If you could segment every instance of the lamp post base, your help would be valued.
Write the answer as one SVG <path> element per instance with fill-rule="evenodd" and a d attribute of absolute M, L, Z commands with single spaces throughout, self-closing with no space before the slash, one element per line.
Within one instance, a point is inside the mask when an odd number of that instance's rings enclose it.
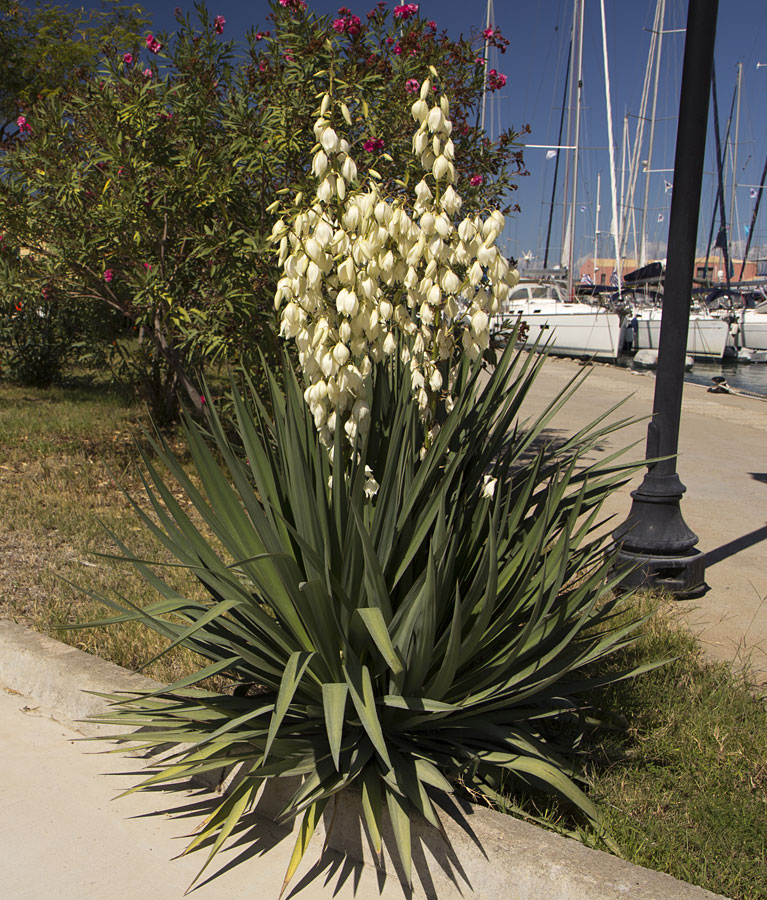
<path fill-rule="evenodd" d="M 640 587 L 655 588 L 669 592 L 679 599 L 686 599 L 701 596 L 708 588 L 705 582 L 705 553 L 694 549 L 677 556 L 654 556 L 622 549 L 618 553 L 614 567 L 616 571 L 630 569 L 620 583 L 621 587 L 631 589 Z"/>

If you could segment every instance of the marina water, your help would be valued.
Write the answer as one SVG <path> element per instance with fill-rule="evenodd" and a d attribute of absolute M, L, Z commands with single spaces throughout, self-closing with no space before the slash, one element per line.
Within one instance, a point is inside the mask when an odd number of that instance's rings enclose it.
<path fill-rule="evenodd" d="M 713 362 L 695 360 L 691 370 L 685 373 L 685 381 L 709 387 L 713 386 L 713 378 L 717 376 L 723 377 L 731 388 L 735 390 L 753 394 L 767 399 L 767 364 L 759 363 L 740 363 L 734 360 L 728 360 Z M 622 356 L 617 363 L 628 368 L 633 368 L 633 361 L 631 356 Z"/>

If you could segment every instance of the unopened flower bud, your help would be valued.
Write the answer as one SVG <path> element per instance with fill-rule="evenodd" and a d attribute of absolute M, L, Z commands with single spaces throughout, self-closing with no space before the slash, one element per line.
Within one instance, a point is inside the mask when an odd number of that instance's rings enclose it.
<path fill-rule="evenodd" d="M 427 125 L 431 132 L 436 132 L 441 128 L 444 123 L 444 117 L 441 110 L 438 106 L 434 106 L 428 114 Z"/>
<path fill-rule="evenodd" d="M 333 349 L 332 353 L 333 357 L 339 366 L 343 366 L 349 358 L 350 354 L 348 347 L 343 343 L 339 341 Z"/>
<path fill-rule="evenodd" d="M 335 152 L 338 148 L 339 140 L 337 134 L 331 127 L 327 127 L 322 133 L 320 141 L 324 150 L 328 153 Z"/>
<path fill-rule="evenodd" d="M 427 104 L 423 99 L 419 99 L 411 106 L 411 113 L 415 121 L 422 122 L 427 118 L 429 112 Z"/>

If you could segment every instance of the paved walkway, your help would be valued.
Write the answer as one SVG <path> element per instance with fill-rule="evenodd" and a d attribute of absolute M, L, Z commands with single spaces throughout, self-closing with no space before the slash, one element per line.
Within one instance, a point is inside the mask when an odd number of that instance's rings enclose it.
<path fill-rule="evenodd" d="M 767 683 L 767 401 L 729 394 L 711 394 L 701 385 L 685 384 L 684 390 L 677 470 L 687 489 L 681 504 L 683 518 L 699 537 L 698 548 L 707 554 L 706 582 L 710 589 L 700 598 L 679 602 L 688 622 L 712 657 L 748 665 L 756 682 Z M 655 386 L 655 377 L 608 365 L 594 364 L 584 384 L 552 422 L 552 435 L 569 434 L 625 397 L 629 398 L 616 417 L 650 417 Z M 525 408 L 527 415 L 543 408 L 582 367 L 575 361 L 552 358 L 547 361 Z M 627 458 L 643 458 L 647 429 L 646 421 L 614 434 L 605 444 L 602 452 L 640 442 Z M 616 516 L 610 528 L 624 521 L 631 508 L 630 491 L 642 481 L 644 469 L 629 486 L 610 498 L 605 509 Z"/>
<path fill-rule="evenodd" d="M 103 753 L 109 743 L 83 744 L 71 726 L 52 719 L 50 711 L 37 707 L 33 701 L 0 685 L 0 758 L 3 767 L 0 782 L 0 900 L 179 900 L 205 861 L 205 850 L 174 860 L 188 842 L 188 836 L 211 809 L 211 794 L 202 791 L 142 792 L 115 799 L 118 793 L 135 784 L 146 764 L 141 759 Z M 222 851 L 190 896 L 203 900 L 277 899 L 294 845 L 288 830 L 255 816 L 250 823 L 255 841 Z M 343 865 L 339 855 L 331 852 L 325 855 L 323 869 L 300 890 L 300 900 L 379 898 L 383 900 L 404 900 L 397 878 L 389 877 L 380 891 L 375 871 L 359 863 Z M 291 889 L 295 888 L 320 857 L 322 842 L 314 838 Z M 227 866 L 239 857 L 255 857 L 246 865 Z M 425 896 L 417 889 L 414 898 Z"/>

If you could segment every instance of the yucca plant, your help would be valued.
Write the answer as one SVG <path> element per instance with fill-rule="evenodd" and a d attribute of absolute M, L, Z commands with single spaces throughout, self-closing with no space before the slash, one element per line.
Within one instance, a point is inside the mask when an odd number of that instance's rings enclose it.
<path fill-rule="evenodd" d="M 366 826 L 376 851 L 381 852 L 382 814 L 387 808 L 406 878 L 411 878 L 410 817 L 415 810 L 439 828 L 433 797 L 461 786 L 493 800 L 505 785 L 555 792 L 571 801 L 599 829 L 599 813 L 579 784 L 577 719 L 584 713 L 580 695 L 594 686 L 587 667 L 631 640 L 636 623 L 612 626 L 617 604 L 603 540 L 595 536 L 601 502 L 630 472 L 612 457 L 588 465 L 583 458 L 615 425 L 602 418 L 559 444 L 547 440 L 545 428 L 578 379 L 538 417 L 523 424 L 519 414 L 544 357 L 514 351 L 512 341 L 488 376 L 480 364 L 462 364 L 456 401 L 426 453 L 427 431 L 412 400 L 407 367 L 393 361 L 377 366 L 367 383 L 372 426 L 350 454 L 338 435 L 331 455 L 321 443 L 296 377 L 287 362 L 282 380 L 269 373 L 270 412 L 251 389 L 233 390 L 236 427 L 226 427 L 210 407 L 207 428 L 187 419 L 184 427 L 196 476 L 190 477 L 159 437 L 154 446 L 167 475 L 144 453 L 145 487 L 155 515 L 134 509 L 178 562 L 196 576 L 210 595 L 205 602 L 181 596 L 113 534 L 121 555 L 157 589 L 161 599 L 139 610 L 105 597 L 118 614 L 107 622 L 136 620 L 211 660 L 202 670 L 156 692 L 117 697 L 103 721 L 142 727 L 136 739 L 146 745 L 184 745 L 136 790 L 226 767 L 238 769 L 232 788 L 186 849 L 210 845 L 207 866 L 269 778 L 300 775 L 300 785 L 282 811 L 282 820 L 303 816 L 286 882 L 290 881 L 328 801 L 347 787 L 360 791 Z M 258 688 L 217 694 L 194 686 L 215 673 Z M 195 521 L 177 499 L 179 487 L 196 512 Z"/>

